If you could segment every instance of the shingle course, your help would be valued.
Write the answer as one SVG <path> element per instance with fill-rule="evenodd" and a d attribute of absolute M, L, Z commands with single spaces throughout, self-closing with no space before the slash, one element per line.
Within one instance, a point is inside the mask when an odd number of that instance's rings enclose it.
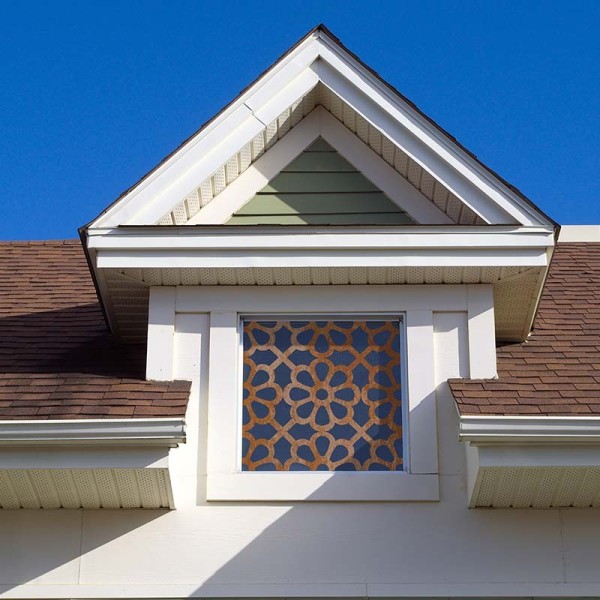
<path fill-rule="evenodd" d="M 501 344 L 497 350 L 499 378 L 494 380 L 476 380 L 452 379 L 449 383 L 461 414 L 486 414 L 513 415 L 524 414 L 566 415 L 600 413 L 600 243 L 559 243 L 556 249 L 542 295 L 534 329 L 526 342 L 518 344 Z"/>
<path fill-rule="evenodd" d="M 79 240 L 37 242 L 0 242 L 0 419 L 48 419 L 150 417 L 183 416 L 189 396 L 190 382 L 150 382 L 144 380 L 146 349 L 144 345 L 126 345 L 109 335 Z"/>

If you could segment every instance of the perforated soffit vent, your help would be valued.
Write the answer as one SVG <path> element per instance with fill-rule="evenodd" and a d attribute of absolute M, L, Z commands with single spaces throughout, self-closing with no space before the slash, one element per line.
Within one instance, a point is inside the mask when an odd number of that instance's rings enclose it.
<path fill-rule="evenodd" d="M 474 212 L 388 138 L 370 124 L 339 97 L 319 82 L 310 92 L 287 109 L 250 142 L 224 164 L 210 177 L 205 180 L 172 210 L 161 218 L 158 224 L 165 225 L 184 225 L 219 194 L 241 174 L 314 109 L 318 106 L 322 106 L 389 164 L 430 201 L 446 214 L 454 223 L 464 225 L 485 224 L 485 221 Z"/>

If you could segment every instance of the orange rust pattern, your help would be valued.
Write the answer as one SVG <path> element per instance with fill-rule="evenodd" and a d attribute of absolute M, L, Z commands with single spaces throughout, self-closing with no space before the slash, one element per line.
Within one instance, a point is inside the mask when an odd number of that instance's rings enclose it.
<path fill-rule="evenodd" d="M 320 321 L 245 321 L 244 326 L 244 353 L 242 468 L 246 471 L 265 470 L 388 470 L 402 470 L 402 409 L 401 386 L 400 325 L 399 320 Z"/>

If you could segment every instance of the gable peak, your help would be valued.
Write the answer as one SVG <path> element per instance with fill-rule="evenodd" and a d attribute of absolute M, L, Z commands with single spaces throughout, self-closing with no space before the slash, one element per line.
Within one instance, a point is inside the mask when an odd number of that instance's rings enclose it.
<path fill-rule="evenodd" d="M 534 225 L 552 228 L 555 224 L 521 194 L 482 164 L 355 55 L 323 24 L 319 24 L 303 37 L 226 108 L 101 215 L 90 226 L 112 227 L 121 224 L 184 224 L 215 197 L 244 170 L 292 129 L 316 107 L 323 107 L 384 159 L 406 171 L 403 176 L 433 201 L 437 192 L 439 209 L 449 215 L 451 222 L 469 224 L 477 223 Z"/>

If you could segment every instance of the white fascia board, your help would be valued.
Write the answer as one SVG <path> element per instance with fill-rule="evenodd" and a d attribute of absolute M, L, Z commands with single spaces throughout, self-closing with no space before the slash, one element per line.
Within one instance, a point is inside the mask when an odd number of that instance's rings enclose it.
<path fill-rule="evenodd" d="M 145 224 L 154 224 L 176 204 L 256 136 L 275 118 L 314 87 L 318 82 L 318 77 L 309 67 L 317 57 L 319 48 L 315 36 L 311 36 L 275 65 L 219 115 L 139 183 L 110 209 L 90 224 L 90 228 L 112 226 L 128 223 Z"/>
<path fill-rule="evenodd" d="M 483 249 L 478 251 L 461 249 L 415 250 L 336 250 L 323 249 L 321 250 L 304 250 L 300 253 L 294 250 L 257 251 L 253 253 L 248 250 L 233 250 L 213 251 L 201 250 L 143 251 L 129 250 L 120 252 L 110 251 L 102 251 L 98 253 L 97 264 L 98 268 L 262 268 L 349 267 L 493 267 L 547 267 L 546 253 L 537 249 L 527 250 Z"/>
<path fill-rule="evenodd" d="M 544 230 L 510 228 L 492 231 L 483 227 L 475 231 L 464 228 L 426 228 L 417 232 L 412 228 L 367 228 L 334 232 L 326 229 L 278 229 L 242 230 L 228 227 L 197 231 L 184 228 L 163 230 L 158 227 L 151 230 L 134 230 L 123 228 L 89 236 L 89 247 L 96 251 L 97 268 L 216 268 L 273 267 L 334 267 L 493 266 L 546 267 L 548 263 L 547 248 L 553 245 L 552 234 Z"/>
<path fill-rule="evenodd" d="M 377 248 L 386 249 L 457 249 L 461 248 L 472 249 L 546 249 L 554 246 L 553 234 L 542 228 L 473 226 L 423 227 L 410 225 L 391 227 L 347 227 L 336 229 L 329 227 L 286 226 L 282 227 L 249 227 L 237 226 L 209 227 L 169 227 L 100 229 L 89 232 L 88 248 L 95 250 L 147 250 L 170 249 L 186 250 L 247 249 L 261 250 L 278 249 L 298 249 L 299 254 L 306 249 L 352 249 L 356 250 Z"/>
<path fill-rule="evenodd" d="M 540 416 L 536 417 L 522 416 L 495 416 L 461 415 L 459 421 L 459 439 L 474 445 L 505 443 L 509 444 L 522 443 L 535 443 L 539 444 L 550 443 L 600 443 L 600 417 L 582 417 Z"/>
<path fill-rule="evenodd" d="M 105 444 L 101 446 L 63 445 L 44 446 L 43 452 L 37 445 L 20 445 L 0 446 L 0 470 L 25 469 L 169 469 L 169 446 L 139 446 L 123 445 L 107 447 Z"/>
<path fill-rule="evenodd" d="M 561 228 L 558 241 L 560 243 L 575 243 L 579 242 L 584 243 L 600 243 L 600 225 L 563 225 Z"/>
<path fill-rule="evenodd" d="M 175 446 L 185 442 L 185 421 L 181 418 L 165 418 L 135 419 L 96 419 L 0 421 L 0 446 L 22 446 L 35 444 L 54 445 L 112 445 L 116 446 L 129 445 L 150 446 L 148 445 Z"/>
<path fill-rule="evenodd" d="M 511 214 L 520 214 L 518 220 L 525 225 L 540 225 L 553 229 L 553 225 L 548 219 L 492 174 L 409 104 L 351 56 L 324 32 L 320 32 L 319 37 L 320 50 L 319 54 L 320 62 L 325 63 L 317 68 L 321 82 L 333 89 L 326 80 L 328 75 L 338 74 L 378 105 L 399 124 L 417 138 L 425 143 L 444 161 L 466 177 L 472 183 L 497 202 L 499 206 Z M 342 95 L 345 102 L 349 100 Z M 333 90 L 339 95 L 339 90 Z M 332 68 L 327 69 L 325 64 Z"/>

